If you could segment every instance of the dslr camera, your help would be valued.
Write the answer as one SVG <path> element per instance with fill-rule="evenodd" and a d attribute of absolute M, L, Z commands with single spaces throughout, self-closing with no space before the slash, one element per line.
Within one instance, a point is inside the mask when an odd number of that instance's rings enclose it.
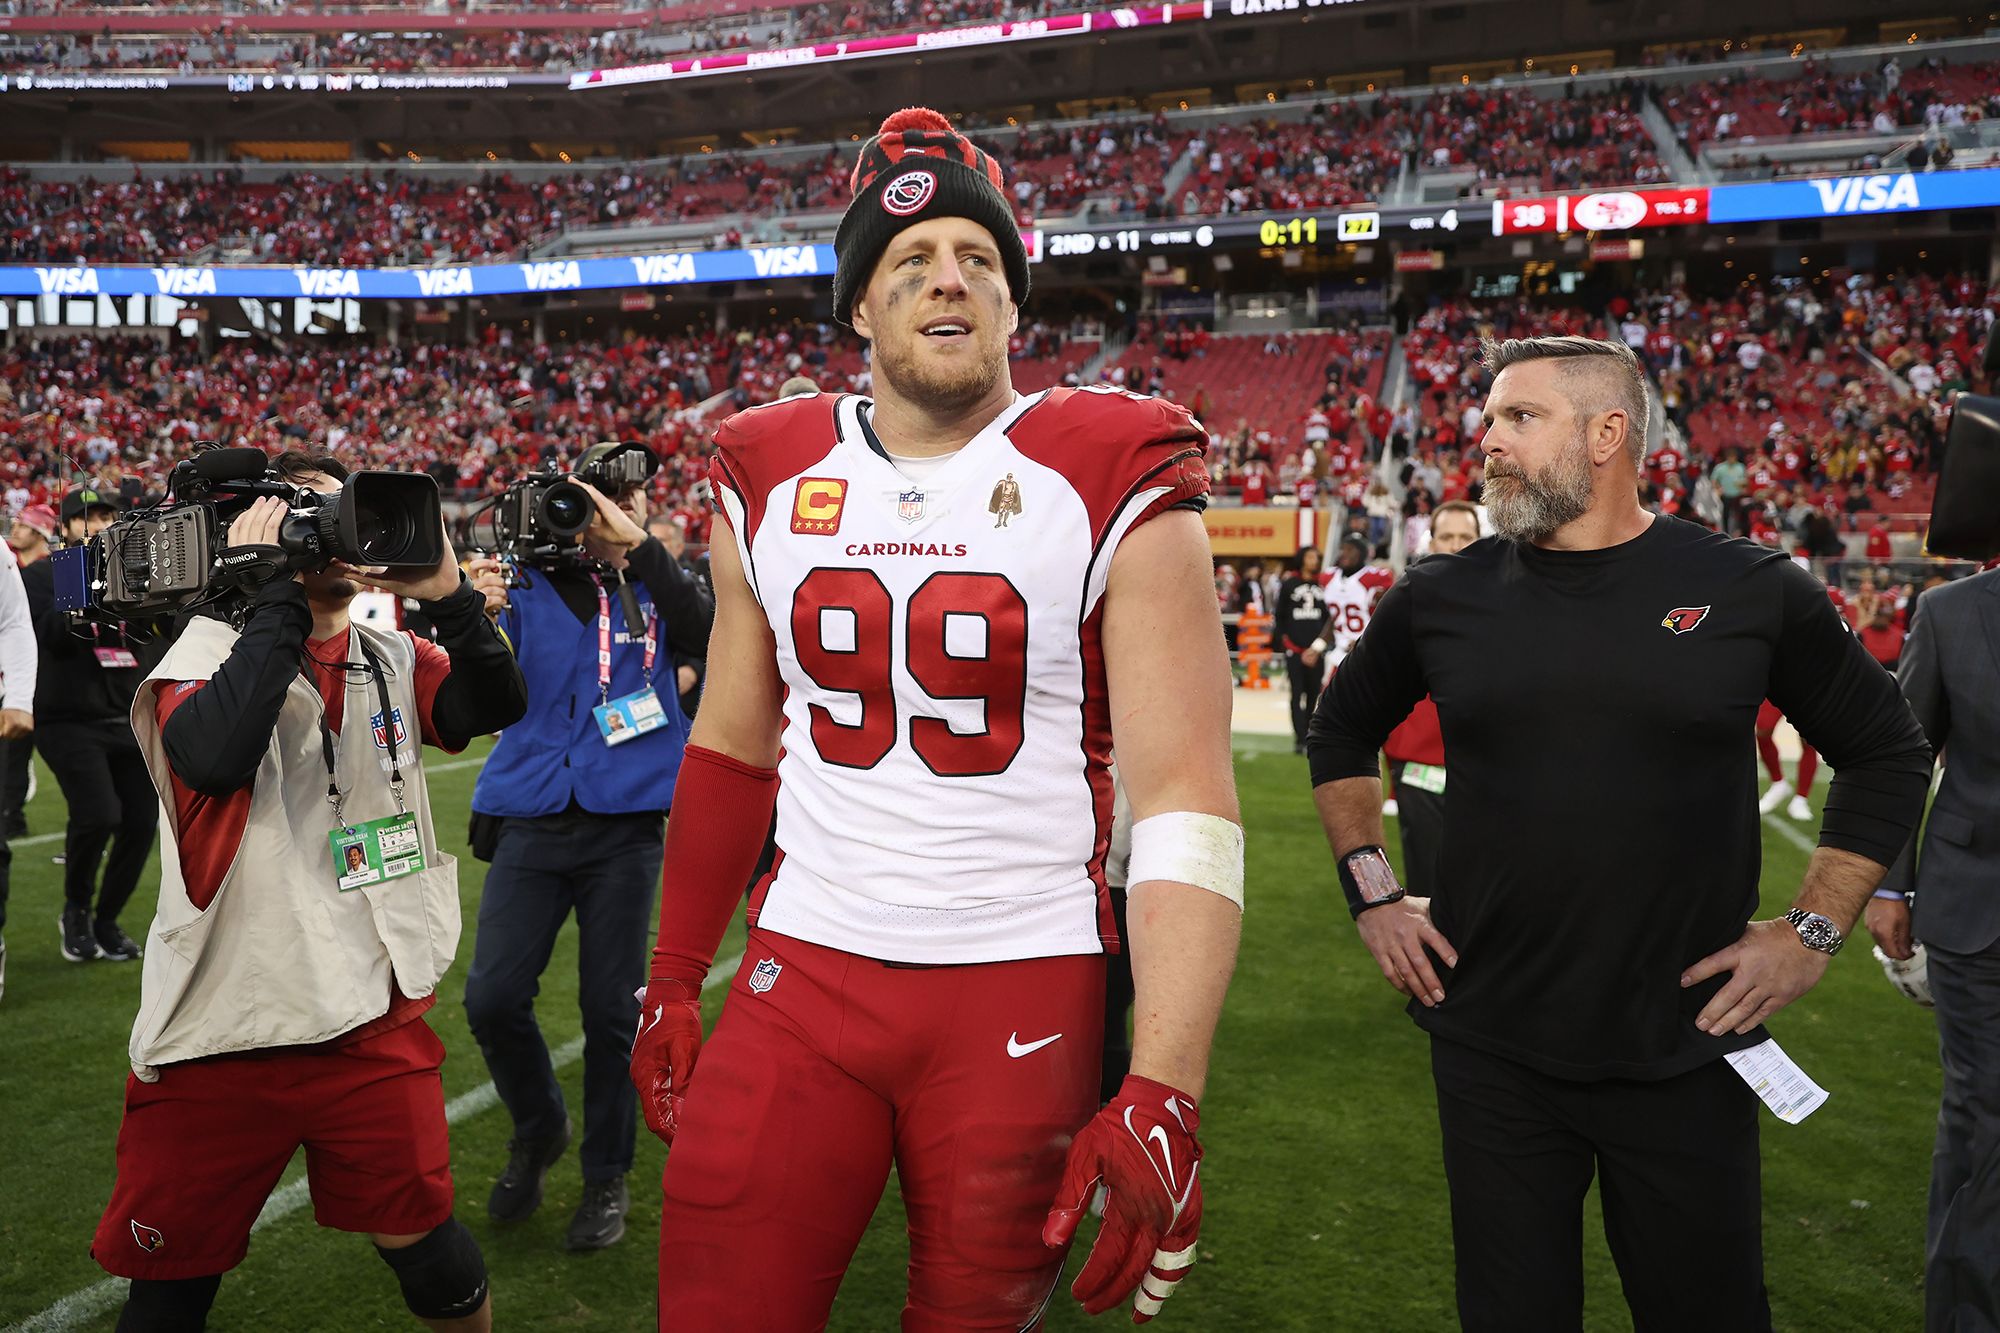
<path fill-rule="evenodd" d="M 257 448 L 209 449 L 174 465 L 162 498 L 146 508 L 122 515 L 86 543 L 58 550 L 51 556 L 58 608 L 74 613 L 127 620 L 173 613 L 294 573 L 320 571 L 334 561 L 394 568 L 430 568 L 444 555 L 441 504 L 435 479 L 423 474 L 365 471 L 352 474 L 337 493 L 322 494 L 283 480 Z M 289 509 L 275 546 L 226 547 L 227 525 L 260 497 L 284 499 Z"/>
<path fill-rule="evenodd" d="M 646 483 L 660 467 L 657 453 L 643 444 L 614 442 L 597 444 L 585 451 L 574 468 L 562 468 L 554 462 L 511 483 L 493 504 L 492 518 L 495 552 L 511 564 L 547 568 L 588 563 L 580 541 L 596 513 L 596 506 L 589 494 L 570 477 L 574 476 L 612 498 Z"/>

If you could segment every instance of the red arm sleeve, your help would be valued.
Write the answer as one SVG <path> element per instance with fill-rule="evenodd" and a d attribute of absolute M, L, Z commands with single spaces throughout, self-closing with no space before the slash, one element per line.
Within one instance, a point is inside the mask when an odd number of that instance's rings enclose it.
<path fill-rule="evenodd" d="M 422 741 L 427 744 L 453 754 L 461 752 L 442 739 L 434 724 L 434 707 L 439 689 L 451 673 L 452 667 L 448 654 L 434 643 L 406 630 L 404 634 L 411 644 L 415 654 L 413 686 L 417 701 Z"/>
<path fill-rule="evenodd" d="M 180 852 L 181 872 L 190 902 L 199 910 L 207 910 L 239 848 L 251 808 L 252 787 L 247 784 L 223 797 L 204 796 L 181 782 L 177 776 L 171 779 L 176 836 Z M 154 685 L 156 721 L 163 728 L 171 713 L 207 685 L 203 680 Z"/>
<path fill-rule="evenodd" d="M 659 926 L 649 979 L 680 981 L 697 997 L 735 907 L 742 899 L 770 828 L 778 786 L 777 773 L 698 746 L 687 747 L 679 770 L 665 843 Z"/>

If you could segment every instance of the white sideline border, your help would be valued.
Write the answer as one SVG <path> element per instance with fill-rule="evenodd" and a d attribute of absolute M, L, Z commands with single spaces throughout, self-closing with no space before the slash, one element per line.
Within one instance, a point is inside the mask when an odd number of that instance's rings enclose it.
<path fill-rule="evenodd" d="M 12 1325 L 0 1333 L 68 1333 L 122 1305 L 129 1283 L 125 1278 L 108 1277 L 66 1295 L 36 1315 Z M 272 1192 L 250 1230 L 254 1234 L 303 1210 L 310 1198 L 308 1178 L 303 1174 Z M 490 1080 L 448 1101 L 445 1110 L 447 1125 L 455 1125 L 498 1104 L 495 1086 Z M 703 986 L 704 992 L 729 984 L 743 956 L 739 953 L 717 962 Z M 584 1041 L 580 1035 L 550 1052 L 552 1067 L 560 1070 L 581 1057 Z M 484 761 L 476 759 L 451 762 L 426 769 L 430 774 L 477 766 Z M 13 842 L 17 846 L 60 839 L 62 834 L 46 834 Z"/>

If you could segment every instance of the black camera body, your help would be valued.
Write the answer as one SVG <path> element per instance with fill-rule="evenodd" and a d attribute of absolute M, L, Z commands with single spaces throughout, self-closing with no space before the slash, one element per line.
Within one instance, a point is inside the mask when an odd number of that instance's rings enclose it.
<path fill-rule="evenodd" d="M 366 471 L 349 476 L 338 492 L 323 494 L 282 480 L 259 449 L 218 449 L 179 462 L 170 474 L 166 497 L 150 507 L 121 516 L 81 545 L 63 548 L 52 555 L 57 607 L 75 613 L 98 613 L 122 619 L 162 615 L 282 576 L 321 570 L 334 561 L 393 568 L 431 568 L 444 556 L 441 504 L 435 480 L 424 474 Z M 289 510 L 273 547 L 226 547 L 227 526 L 256 499 L 269 496 L 284 500 Z"/>
<path fill-rule="evenodd" d="M 572 470 L 553 464 L 513 481 L 495 502 L 492 517 L 496 553 L 513 564 L 545 569 L 589 563 L 579 541 L 597 512 L 595 502 L 573 477 L 612 497 L 645 483 L 659 467 L 658 456 L 647 446 L 631 443 L 593 446 Z"/>

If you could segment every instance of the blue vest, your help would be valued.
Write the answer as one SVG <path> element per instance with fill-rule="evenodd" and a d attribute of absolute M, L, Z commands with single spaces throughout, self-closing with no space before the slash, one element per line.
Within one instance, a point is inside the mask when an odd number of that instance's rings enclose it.
<path fill-rule="evenodd" d="M 511 641 L 527 685 L 530 709 L 521 721 L 505 729 L 476 782 L 472 808 L 482 814 L 511 817 L 544 816 L 565 810 L 573 799 L 586 810 L 600 814 L 663 812 L 669 808 L 690 725 L 678 702 L 675 662 L 666 645 L 666 625 L 657 623 L 653 684 L 668 725 L 616 747 L 607 745 L 591 711 L 600 703 L 597 660 L 599 617 L 580 624 L 546 574 L 532 572 L 528 585 L 510 591 L 511 610 L 499 622 Z M 614 585 L 607 581 L 612 633 L 610 699 L 618 699 L 645 688 L 643 639 L 630 638 Z M 635 581 L 633 585 L 642 613 L 652 604 L 649 593 Z"/>

